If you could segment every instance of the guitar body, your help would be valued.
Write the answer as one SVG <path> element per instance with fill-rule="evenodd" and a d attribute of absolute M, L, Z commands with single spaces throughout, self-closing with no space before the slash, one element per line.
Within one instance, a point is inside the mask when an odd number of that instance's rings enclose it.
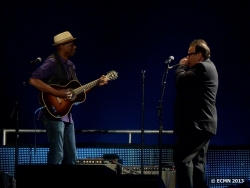
<path fill-rule="evenodd" d="M 71 100 L 67 100 L 59 97 L 57 97 L 51 94 L 43 92 L 41 92 L 39 98 L 40 104 L 44 106 L 46 109 L 53 117 L 57 118 L 61 118 L 69 113 L 72 107 L 75 103 L 81 103 L 85 101 L 86 100 L 86 96 L 85 92 L 79 93 L 81 94 L 75 95 L 74 92 Z M 81 85 L 78 81 L 74 80 L 71 80 L 67 85 L 63 86 L 57 85 L 55 84 L 49 85 L 55 89 L 59 90 L 64 89 L 68 89 L 71 91 L 72 91 L 77 88 L 81 87 Z"/>
<path fill-rule="evenodd" d="M 67 85 L 63 86 L 52 84 L 50 86 L 57 90 L 68 89 L 72 94 L 72 98 L 69 100 L 64 99 L 45 92 L 41 92 L 39 96 L 39 101 L 42 106 L 44 106 L 48 113 L 52 116 L 56 118 L 61 118 L 68 114 L 75 103 L 81 103 L 85 101 L 86 97 L 85 89 L 86 90 L 92 88 L 98 85 L 99 81 L 99 79 L 98 79 L 82 86 L 77 80 L 71 80 Z M 109 80 L 114 80 L 118 77 L 118 73 L 115 71 L 111 71 L 107 73 L 106 78 Z"/>

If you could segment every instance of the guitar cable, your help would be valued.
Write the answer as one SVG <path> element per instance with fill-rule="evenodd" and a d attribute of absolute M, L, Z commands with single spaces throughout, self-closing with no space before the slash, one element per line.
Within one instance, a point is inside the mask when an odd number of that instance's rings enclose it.
<path fill-rule="evenodd" d="M 41 107 L 39 108 L 36 110 L 35 109 L 34 116 L 34 125 L 35 133 L 35 137 L 34 150 L 34 157 L 36 154 L 36 113 L 45 107 Z"/>

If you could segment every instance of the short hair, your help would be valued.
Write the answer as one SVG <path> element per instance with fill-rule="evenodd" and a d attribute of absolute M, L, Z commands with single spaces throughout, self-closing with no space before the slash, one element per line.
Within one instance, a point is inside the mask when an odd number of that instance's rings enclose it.
<path fill-rule="evenodd" d="M 205 41 L 206 40 L 200 39 L 197 39 L 193 40 L 190 44 L 190 46 L 194 46 L 195 48 L 195 52 L 199 53 L 200 51 L 201 53 L 203 58 L 205 59 L 210 58 L 211 54 L 210 53 L 210 49 Z"/>

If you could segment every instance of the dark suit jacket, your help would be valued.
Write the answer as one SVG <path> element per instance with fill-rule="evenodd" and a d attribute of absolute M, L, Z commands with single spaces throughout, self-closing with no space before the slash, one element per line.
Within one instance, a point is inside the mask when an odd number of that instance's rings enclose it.
<path fill-rule="evenodd" d="M 194 130 L 199 130 L 211 132 L 212 134 L 216 134 L 217 126 L 217 121 L 216 100 L 216 96 L 218 88 L 218 74 L 215 66 L 212 61 L 208 59 L 204 61 L 197 64 L 190 68 L 183 65 L 178 67 L 176 71 L 176 97 L 174 111 L 174 119 L 175 123 L 174 128 L 174 133 L 181 133 Z"/>

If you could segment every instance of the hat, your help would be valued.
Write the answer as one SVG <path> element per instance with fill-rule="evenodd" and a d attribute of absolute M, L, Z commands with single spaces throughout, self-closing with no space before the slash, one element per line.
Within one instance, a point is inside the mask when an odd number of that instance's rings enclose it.
<path fill-rule="evenodd" d="M 59 34 L 55 36 L 54 37 L 54 42 L 53 46 L 56 46 L 66 43 L 76 40 L 76 38 L 72 38 L 74 37 L 69 33 L 71 32 L 66 31 L 64 32 Z"/>

